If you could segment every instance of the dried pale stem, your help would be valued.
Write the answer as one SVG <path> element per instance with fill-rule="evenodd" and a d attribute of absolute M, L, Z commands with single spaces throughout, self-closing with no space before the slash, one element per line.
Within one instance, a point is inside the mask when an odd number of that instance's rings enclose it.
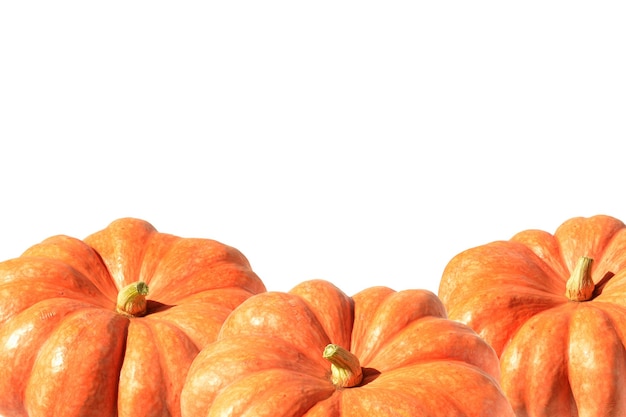
<path fill-rule="evenodd" d="M 147 308 L 146 296 L 148 293 L 148 285 L 144 282 L 140 281 L 123 287 L 118 294 L 116 308 L 117 312 L 128 317 L 137 317 L 145 315 Z"/>
<path fill-rule="evenodd" d="M 591 276 L 591 269 L 593 261 L 592 258 L 582 256 L 578 261 L 571 275 L 566 284 L 566 297 L 572 301 L 587 301 L 592 299 L 595 285 Z"/>
<path fill-rule="evenodd" d="M 341 388 L 346 388 L 356 386 L 362 381 L 363 375 L 359 360 L 355 355 L 344 348 L 334 344 L 328 344 L 324 350 L 323 357 L 331 363 L 331 380 L 336 387 Z"/>

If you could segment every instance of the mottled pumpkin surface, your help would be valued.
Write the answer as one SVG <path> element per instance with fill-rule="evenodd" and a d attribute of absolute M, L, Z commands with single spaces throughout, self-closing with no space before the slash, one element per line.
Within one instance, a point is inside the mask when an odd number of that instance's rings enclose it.
<path fill-rule="evenodd" d="M 61 235 L 52 237 L 26 250 L 22 256 L 0 263 L 0 369 L 4 374 L 0 381 L 0 415 L 9 417 L 180 416 L 180 392 L 190 364 L 200 350 L 215 339 L 223 321 L 233 308 L 252 295 L 266 290 L 264 285 L 251 268 L 247 260 L 238 250 L 210 239 L 184 238 L 158 232 L 148 223 L 140 219 L 122 218 L 83 240 Z M 117 292 L 136 281 L 147 283 L 146 310 L 141 317 L 130 317 L 116 312 Z"/>
<path fill-rule="evenodd" d="M 558 416 L 619 417 L 626 415 L 626 272 L 626 225 L 612 216 L 598 216 L 571 218 L 558 227 L 554 234 L 539 230 L 524 230 L 507 241 L 496 241 L 464 251 L 453 258 L 444 271 L 438 294 L 446 307 L 450 318 L 468 324 L 492 345 L 501 359 L 501 385 L 519 416 L 548 417 Z M 589 260 L 586 273 L 588 281 L 580 286 L 571 284 L 578 279 L 577 265 L 584 258 Z"/>
<path fill-rule="evenodd" d="M 184 417 L 249 417 L 272 416 L 276 417 L 449 416 L 501 417 L 514 416 L 498 384 L 499 368 L 496 353 L 472 330 L 463 324 L 447 319 L 443 305 L 436 295 L 424 290 L 394 291 L 385 287 L 372 287 L 350 297 L 326 280 L 304 281 L 288 292 L 267 292 L 253 296 L 236 308 L 226 320 L 216 342 L 205 347 L 193 362 L 183 389 L 181 403 Z M 363 375 L 362 380 L 354 386 L 338 386 L 332 380 L 330 362 L 321 356 L 328 344 L 340 345 L 358 359 Z"/>

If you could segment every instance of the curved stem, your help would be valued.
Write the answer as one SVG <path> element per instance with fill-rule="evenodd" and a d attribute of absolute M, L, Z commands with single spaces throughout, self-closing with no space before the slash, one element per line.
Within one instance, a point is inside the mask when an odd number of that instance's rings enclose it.
<path fill-rule="evenodd" d="M 331 364 L 331 380 L 336 387 L 345 388 L 356 386 L 362 381 L 363 375 L 359 360 L 355 355 L 342 347 L 334 344 L 328 344 L 324 350 L 323 354 L 323 358 L 327 359 Z"/>
<path fill-rule="evenodd" d="M 593 259 L 588 257 L 582 256 L 578 261 L 571 275 L 566 284 L 566 292 L 565 294 L 568 299 L 572 301 L 587 301 L 593 298 L 593 294 L 595 285 L 591 276 L 591 270 Z"/>
<path fill-rule="evenodd" d="M 116 311 L 121 314 L 130 317 L 137 317 L 145 315 L 147 307 L 146 295 L 148 294 L 148 287 L 146 283 L 141 281 L 123 287 L 118 294 L 117 300 Z"/>

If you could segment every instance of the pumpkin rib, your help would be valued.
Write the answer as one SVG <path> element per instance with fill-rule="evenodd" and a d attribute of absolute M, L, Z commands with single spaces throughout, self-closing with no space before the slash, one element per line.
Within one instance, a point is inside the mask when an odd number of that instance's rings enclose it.
<path fill-rule="evenodd" d="M 572 391 L 579 409 L 584 409 L 590 415 L 626 415 L 626 402 L 622 399 L 626 386 L 622 375 L 626 375 L 626 363 L 623 359 L 625 355 L 624 347 L 626 326 L 623 322 L 623 312 L 617 316 L 613 315 L 610 309 L 599 308 L 592 304 L 585 303 L 575 309 L 571 319 L 569 329 L 570 339 L 577 343 L 569 343 L 568 360 L 569 377 Z M 598 389 L 597 385 L 587 381 L 599 381 L 603 382 L 602 389 Z M 603 338 L 593 337 L 597 334 L 601 334 Z"/>
<path fill-rule="evenodd" d="M 499 241 L 461 252 L 450 261 L 444 270 L 439 288 L 439 296 L 446 307 L 448 316 L 472 327 L 493 346 L 499 355 L 512 336 L 528 318 L 564 303 L 564 278 L 553 275 L 554 270 L 533 252 L 520 243 L 511 244 Z M 536 277 L 537 284 L 528 285 L 532 277 Z M 547 282 L 560 283 L 547 286 Z M 498 289 L 494 291 L 494 281 Z M 492 320 L 496 316 L 500 320 Z"/>
<path fill-rule="evenodd" d="M 386 343 L 409 324 L 425 317 L 440 317 L 444 318 L 447 316 L 443 305 L 436 295 L 426 290 L 404 290 L 390 293 L 383 299 L 379 303 L 367 322 L 361 319 L 360 323 L 365 329 L 361 332 L 365 334 L 364 341 L 356 352 L 362 363 L 368 363 L 374 355 L 376 355 L 381 346 Z M 398 315 L 396 311 L 403 311 L 407 314 Z M 368 289 L 365 293 L 360 296 L 367 296 Z"/>
<path fill-rule="evenodd" d="M 345 294 L 334 285 L 322 280 L 319 279 L 315 280 L 311 280 L 300 283 L 291 289 L 288 293 L 298 296 L 307 304 L 309 309 L 321 325 L 330 342 L 349 350 L 351 349 L 351 341 L 348 336 L 352 334 L 352 328 L 354 321 L 354 303 L 352 299 Z"/>
<path fill-rule="evenodd" d="M 117 409 L 121 415 L 138 415 L 137 412 L 143 409 L 151 410 L 159 414 L 163 414 L 163 409 L 167 407 L 165 399 L 164 386 L 161 382 L 165 380 L 163 373 L 164 369 L 160 359 L 160 354 L 153 330 L 146 320 L 130 320 L 129 322 L 127 342 L 124 348 L 123 361 L 120 371 L 119 384 L 129 389 L 118 392 Z M 150 363 L 149 370 L 140 365 L 143 363 Z M 141 340 L 141 344 L 128 342 L 128 340 Z M 140 410 L 136 410 L 138 405 Z"/>
<path fill-rule="evenodd" d="M 20 314 L 31 306 L 45 300 L 55 298 L 65 298 L 80 301 L 85 300 L 85 295 L 78 292 L 68 290 L 60 286 L 44 286 L 39 283 L 33 282 L 30 286 L 25 283 L 20 283 L 16 285 L 4 285 L 0 286 L 0 294 L 2 294 L 3 304 L 0 308 L 0 325 L 4 325 L 14 317 Z M 103 307 L 94 303 L 92 298 L 87 301 L 83 301 L 87 306 L 101 308 Z M 114 311 L 114 304 L 112 304 L 110 310 Z M 27 295 L 23 295 L 25 291 L 29 291 Z"/>
<path fill-rule="evenodd" d="M 522 287 L 507 288 L 496 291 L 492 288 L 474 292 L 472 296 L 453 304 L 449 304 L 448 312 L 451 317 L 471 327 L 482 337 L 486 339 L 499 355 L 508 343 L 511 338 L 529 318 L 563 304 L 565 300 L 554 295 L 538 293 L 531 291 L 519 291 Z M 492 319 L 499 316 L 499 320 Z"/>
<path fill-rule="evenodd" d="M 390 288 L 382 286 L 374 286 L 366 289 L 356 294 L 352 297 L 354 305 L 354 321 L 350 343 L 351 349 L 361 360 L 365 354 L 371 350 L 368 345 L 369 341 L 369 323 L 373 322 L 379 305 L 388 297 L 393 295 L 394 291 Z"/>
<path fill-rule="evenodd" d="M 121 392 L 119 398 L 119 412 L 128 415 L 141 415 L 147 407 L 155 414 L 158 409 L 163 410 L 157 415 L 179 415 L 179 394 L 192 361 L 198 353 L 199 349 L 180 328 L 163 320 L 130 320 L 129 334 L 131 343 L 127 343 L 124 357 L 124 361 L 120 374 L 120 385 L 134 387 L 134 389 Z M 150 363 L 149 369 L 141 365 L 145 363 Z M 133 343 L 134 340 L 141 340 L 141 344 Z M 141 375 L 142 369 L 146 375 Z M 133 395 L 126 395 L 127 391 Z M 141 337 L 136 336 L 141 333 Z"/>
<path fill-rule="evenodd" d="M 385 393 L 391 396 L 400 396 L 411 405 L 407 410 L 413 410 L 410 416 L 418 417 L 424 415 L 472 415 L 484 417 L 491 416 L 504 416 L 510 413 L 509 405 L 494 378 L 476 366 L 458 361 L 437 360 L 419 363 L 384 373 L 368 385 L 362 388 L 368 391 L 380 391 L 382 385 Z M 463 414 L 467 407 L 468 398 L 481 398 L 485 403 L 471 414 Z M 484 383 L 465 384 L 459 383 L 471 374 Z M 398 401 L 386 397 L 384 401 L 393 410 Z M 369 395 L 359 395 L 360 399 L 368 399 Z M 344 395 L 353 395 L 352 392 L 345 392 Z M 490 403 L 495 397 L 499 400 Z M 408 384 L 407 380 L 414 381 Z"/>
<path fill-rule="evenodd" d="M 250 296 L 250 292 L 243 288 L 235 286 L 219 288 L 198 291 L 187 295 L 183 295 L 175 304 L 169 305 L 162 303 L 153 306 L 153 308 L 158 310 L 185 304 L 209 303 L 218 304 L 232 310 L 244 301 Z"/>
<path fill-rule="evenodd" d="M 458 322 L 439 317 L 426 317 L 411 323 L 392 338 L 388 340 L 385 346 L 381 349 L 367 362 L 367 366 L 374 368 L 381 372 L 388 372 L 398 368 L 402 368 L 425 362 L 443 360 L 454 360 L 473 365 L 487 373 L 498 382 L 500 378 L 499 362 L 492 347 L 485 343 L 481 337 L 468 327 Z M 389 363 L 394 365 L 389 367 Z"/>
<path fill-rule="evenodd" d="M 150 285 L 152 296 L 167 302 L 175 302 L 178 298 L 207 289 L 212 290 L 234 288 L 244 289 L 250 293 L 265 292 L 265 287 L 260 280 L 250 280 L 250 275 L 255 275 L 247 258 L 237 249 L 212 239 L 192 238 L 181 238 L 164 234 L 153 236 L 150 240 L 144 256 L 158 261 L 154 262 L 145 262 L 136 280 L 143 280 Z M 166 286 L 161 282 L 166 279 Z"/>
<path fill-rule="evenodd" d="M 71 237 L 63 235 L 57 235 L 46 239 L 39 243 L 28 248 L 19 258 L 21 262 L 30 259 L 48 262 L 56 261 L 60 264 L 70 268 L 84 279 L 90 281 L 107 299 L 114 300 L 117 295 L 118 289 L 112 281 L 109 272 L 100 255 L 91 247 L 81 240 Z"/>
<path fill-rule="evenodd" d="M 164 263 L 160 269 L 156 270 L 149 283 L 151 290 L 151 298 L 160 300 L 165 303 L 175 303 L 191 294 L 197 293 L 209 290 L 228 289 L 241 289 L 253 294 L 260 292 L 265 292 L 265 287 L 250 267 L 226 263 L 212 264 L 207 262 L 193 270 L 181 273 L 180 268 L 174 268 Z M 172 279 L 167 286 L 163 286 L 160 281 L 168 277 Z M 162 272 L 161 268 L 166 269 L 166 273 Z M 193 256 L 190 252 L 187 256 Z"/>
<path fill-rule="evenodd" d="M 620 230 L 626 228 L 623 222 L 610 216 L 600 215 L 587 218 L 583 217 L 576 217 L 569 219 L 560 225 L 554 233 L 554 237 L 558 242 L 561 249 L 561 256 L 569 272 L 573 270 L 578 259 L 582 256 L 586 256 L 596 259 L 600 259 L 612 240 Z"/>
<path fill-rule="evenodd" d="M 168 266 L 165 261 L 176 256 L 175 252 L 179 244 L 187 239 L 167 234 L 159 233 L 155 231 L 147 238 L 144 251 L 141 257 L 141 265 L 136 280 L 146 282 L 152 287 L 157 290 L 163 286 L 155 277 L 158 276 L 156 272 L 161 269 L 171 270 Z M 179 256 L 179 260 L 185 258 Z"/>
<path fill-rule="evenodd" d="M 415 390 L 411 393 L 407 393 L 397 389 L 388 387 L 372 389 L 365 387 L 363 388 L 368 391 L 366 395 L 353 395 L 349 391 L 342 393 L 341 402 L 342 406 L 341 411 L 341 417 L 359 417 L 367 415 L 388 415 L 393 416 L 398 415 L 410 417 L 417 417 L 434 415 L 435 411 L 431 408 L 427 407 L 421 399 L 424 396 L 432 396 L 433 392 L 426 390 Z M 462 410 L 457 407 L 454 407 L 455 414 L 450 415 L 461 415 Z M 447 403 L 445 411 L 449 411 L 453 406 Z M 441 406 L 437 410 L 438 413 L 442 413 Z M 439 387 L 435 387 L 435 391 L 439 392 Z"/>
<path fill-rule="evenodd" d="M 302 416 L 318 402 L 328 398 L 335 392 L 334 387 L 325 380 L 320 380 L 309 375 L 292 371 L 287 372 L 283 369 L 266 369 L 261 371 L 253 372 L 243 379 L 234 381 L 217 395 L 209 410 L 208 417 L 219 417 L 227 415 L 273 416 L 278 409 L 286 416 Z"/>
<path fill-rule="evenodd" d="M 600 292 L 605 288 L 623 280 L 615 276 L 620 271 L 625 271 L 621 273 L 626 274 L 626 251 L 622 250 L 626 245 L 626 227 L 615 233 L 604 249 L 604 254 L 598 259 L 594 260 L 595 266 L 591 274 L 595 277 L 594 282 L 598 285 L 604 279 L 603 287 Z M 599 295 L 596 291 L 596 297 Z"/>
<path fill-rule="evenodd" d="M 313 346 L 317 349 L 303 352 L 313 360 L 325 366 L 326 362 L 321 356 L 321 352 L 327 344 L 332 342 L 319 322 L 316 315 L 311 311 L 309 305 L 299 296 L 288 293 L 273 291 L 258 294 L 246 300 L 236 308 L 237 314 L 230 314 L 222 325 L 218 339 L 246 336 L 255 336 L 265 334 L 280 334 L 282 338 L 289 340 L 293 345 L 302 346 Z M 303 332 L 303 328 L 315 329 L 315 331 Z M 258 314 L 259 309 L 263 311 L 263 315 Z"/>
<path fill-rule="evenodd" d="M 568 340 L 553 337 L 555 329 L 569 327 L 569 314 L 557 314 L 547 311 L 538 314 L 528 320 L 518 331 L 510 343 L 510 347 L 505 350 L 500 360 L 502 370 L 501 375 L 501 385 L 516 412 L 526 412 L 531 415 L 539 410 L 543 410 L 550 415 L 570 415 L 573 398 L 567 374 L 567 348 Z M 555 360 L 547 367 L 545 362 L 539 359 L 549 353 Z M 559 309 L 564 312 L 575 307 L 571 304 L 566 304 Z"/>
<path fill-rule="evenodd" d="M 573 352 L 582 352 L 581 358 L 588 358 L 591 350 L 579 348 L 580 341 L 591 339 L 581 337 L 574 331 L 570 331 L 566 339 L 555 337 L 555 329 L 567 328 L 574 329 L 577 325 L 588 322 L 590 316 L 586 313 L 582 322 L 576 319 L 582 310 L 591 310 L 602 316 L 610 317 L 613 329 L 620 328 L 619 322 L 615 317 L 596 305 L 571 303 L 563 306 L 558 313 L 548 312 L 538 315 L 529 320 L 512 341 L 513 348 L 507 350 L 501 359 L 503 370 L 502 387 L 517 413 L 532 415 L 569 415 L 579 409 L 581 393 L 575 393 L 574 388 L 581 385 L 571 376 L 584 375 L 586 380 L 589 373 L 583 371 L 572 362 Z M 602 390 L 593 389 L 593 403 L 616 404 L 615 398 L 597 399 L 606 395 L 615 386 L 603 376 L 591 379 L 602 379 L 606 385 Z M 622 329 L 616 339 L 620 346 L 620 353 L 623 353 L 623 335 L 626 329 Z M 593 361 L 595 366 L 615 362 L 600 360 Z M 553 359 L 547 367 L 542 359 L 549 355 Z M 623 373 L 611 368 L 609 375 Z M 590 404 L 584 404 L 583 409 L 589 410 Z M 593 415 L 613 415 L 599 412 Z M 606 345 L 606 338 L 601 345 Z M 535 343 L 539 339 L 543 343 Z M 624 392 L 617 388 L 618 393 Z M 606 353 L 603 348 L 600 353 Z"/>
<path fill-rule="evenodd" d="M 0 308 L 0 325 L 8 319 L 34 303 L 44 299 L 60 297 L 86 301 L 95 306 L 114 309 L 115 303 L 99 291 L 95 285 L 72 267 L 55 260 L 48 261 L 43 258 L 18 258 L 0 263 L 0 276 L 4 277 L 0 287 L 0 294 L 2 298 L 2 304 Z"/>
<path fill-rule="evenodd" d="M 221 340 L 219 343 L 208 344 L 197 356 L 190 367 L 185 384 L 186 393 L 181 396 L 181 407 L 188 410 L 194 410 L 188 414 L 192 416 L 206 415 L 210 405 L 218 394 L 236 380 L 244 378 L 248 375 L 270 369 L 283 369 L 287 371 L 311 375 L 321 380 L 325 378 L 329 372 L 321 366 L 318 361 L 313 361 L 306 352 L 286 341 L 278 338 L 268 338 L 257 336 L 243 336 Z M 201 395 L 193 395 L 196 391 L 204 393 Z M 249 350 L 254 347 L 254 354 Z M 329 389 L 333 386 L 328 381 Z M 186 401 L 187 397 L 192 400 Z M 219 362 L 219 366 L 214 365 Z"/>
<path fill-rule="evenodd" d="M 444 303 L 462 297 L 476 289 L 485 288 L 486 283 L 497 281 L 499 286 L 516 286 L 521 285 L 542 293 L 554 294 L 560 297 L 562 290 L 561 283 L 563 276 L 559 275 L 552 265 L 546 262 L 529 248 L 522 243 L 515 241 L 498 241 L 466 250 L 457 255 L 446 265 L 439 287 L 439 295 Z M 484 275 L 483 271 L 490 271 Z M 493 277 L 496 272 L 498 277 Z M 449 303 L 455 305 L 454 301 Z"/>
<path fill-rule="evenodd" d="M 342 417 L 341 402 L 343 391 L 336 391 L 329 396 L 329 397 L 319 401 L 306 411 L 301 417 Z"/>
<path fill-rule="evenodd" d="M 555 276 L 560 277 L 569 276 L 568 266 L 564 263 L 561 245 L 554 235 L 542 230 L 531 229 L 516 233 L 509 241 L 499 241 L 502 242 L 515 242 L 521 244 L 520 249 L 525 246 L 533 253 L 553 272 Z"/>
<path fill-rule="evenodd" d="M 129 327 L 126 319 L 115 313 L 96 308 L 87 308 L 74 311 L 64 317 L 46 341 L 41 345 L 25 386 L 25 397 L 26 409 L 29 417 L 42 417 L 52 415 L 80 415 L 85 417 L 115 414 L 117 384 L 122 363 L 121 356 L 126 342 L 125 333 Z M 81 381 L 80 390 L 66 388 L 74 386 L 76 380 Z M 82 345 L 82 349 L 74 348 L 78 343 Z M 89 376 L 98 375 L 97 379 Z"/>
<path fill-rule="evenodd" d="M 4 347 L 0 351 L 0 369 L 12 369 L 16 366 L 20 367 L 22 372 L 9 372 L 4 378 L 0 378 L 0 397 L 3 401 L 4 411 L 7 415 L 22 415 L 26 413 L 23 402 L 26 383 L 25 375 L 29 376 L 37 359 L 38 349 L 31 348 L 40 338 L 46 338 L 55 331 L 60 322 L 70 314 L 89 305 L 72 299 L 58 298 L 43 300 L 33 305 L 16 315 L 13 320 L 0 327 L 0 346 Z"/>
<path fill-rule="evenodd" d="M 214 337 L 207 337 L 207 333 L 215 335 L 220 331 L 222 322 L 224 321 L 232 309 L 217 304 L 197 303 L 189 303 L 170 307 L 160 311 L 151 313 L 143 318 L 147 321 L 154 322 L 158 321 L 176 327 L 183 332 L 198 349 L 215 340 Z"/>
<path fill-rule="evenodd" d="M 150 285 L 150 277 L 142 277 L 140 272 L 143 267 L 145 256 L 150 238 L 159 232 L 149 223 L 140 219 L 128 218 L 122 218 L 111 222 L 108 227 L 92 234 L 82 240 L 97 251 L 100 255 L 106 267 L 118 290 L 136 281 L 143 281 Z M 172 235 L 162 234 L 166 237 Z"/>

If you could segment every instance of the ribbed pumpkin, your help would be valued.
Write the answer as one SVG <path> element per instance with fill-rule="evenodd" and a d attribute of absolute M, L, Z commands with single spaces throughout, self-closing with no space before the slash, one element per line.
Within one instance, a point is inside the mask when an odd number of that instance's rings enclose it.
<path fill-rule="evenodd" d="M 626 225 L 612 216 L 598 215 L 586 218 L 582 217 L 571 218 L 558 227 L 554 234 L 539 230 L 525 230 L 506 241 L 496 241 L 467 250 L 454 257 L 445 268 L 438 293 L 447 309 L 450 318 L 468 324 L 493 346 L 501 360 L 502 387 L 518 416 L 547 417 L 559 416 L 622 417 L 626 415 L 626 269 Z"/>
<path fill-rule="evenodd" d="M 193 362 L 183 389 L 181 402 L 183 417 L 259 417 L 263 416 L 282 417 L 444 416 L 511 417 L 513 413 L 498 384 L 499 370 L 496 353 L 476 333 L 463 324 L 446 319 L 444 307 L 435 294 L 424 290 L 394 291 L 385 287 L 371 287 L 350 298 L 334 285 L 324 280 L 304 281 L 288 292 L 267 292 L 253 296 L 237 307 L 225 321 L 217 341 L 204 348 Z"/>
<path fill-rule="evenodd" d="M 157 232 L 153 226 L 142 220 L 125 217 L 83 240 L 61 235 L 52 237 L 26 250 L 22 256 L 0 263 L 0 371 L 0 415 L 9 417 L 166 416 L 180 416 L 180 392 L 190 364 L 200 349 L 215 339 L 223 321 L 233 308 L 252 295 L 266 290 L 264 286 L 239 250 L 210 239 L 184 238 Z"/>

